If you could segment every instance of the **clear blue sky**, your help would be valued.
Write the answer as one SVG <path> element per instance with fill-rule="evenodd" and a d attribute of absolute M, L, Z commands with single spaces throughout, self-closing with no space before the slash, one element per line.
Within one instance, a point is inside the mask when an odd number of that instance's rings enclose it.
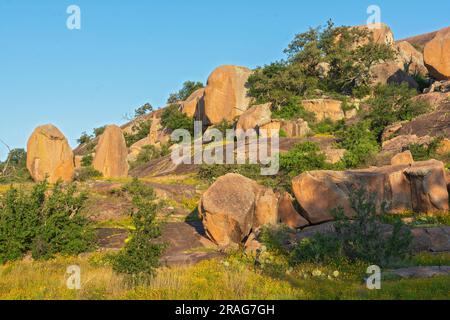
<path fill-rule="evenodd" d="M 435 30 L 450 25 L 450 0 L 438 0 L 428 3 L 421 0 L 341 0 L 307 0 L 130 0 L 0 0 L 0 137 L 14 147 L 25 147 L 28 137 L 38 124 L 54 123 L 66 134 L 72 146 L 83 131 L 109 123 L 123 123 L 123 115 L 148 102 L 158 107 L 162 106 L 170 93 L 177 90 L 185 80 L 206 81 L 208 75 L 217 65 L 228 64 L 256 67 L 282 58 L 282 51 L 297 32 L 305 31 L 308 27 L 322 24 L 331 18 L 339 25 L 365 24 L 367 18 L 366 9 L 371 4 L 378 4 L 382 10 L 382 21 L 390 25 L 398 39 Z M 81 30 L 70 31 L 66 28 L 67 6 L 75 4 L 81 8 Z M 5 158 L 6 149 L 0 146 L 0 159 Z"/>

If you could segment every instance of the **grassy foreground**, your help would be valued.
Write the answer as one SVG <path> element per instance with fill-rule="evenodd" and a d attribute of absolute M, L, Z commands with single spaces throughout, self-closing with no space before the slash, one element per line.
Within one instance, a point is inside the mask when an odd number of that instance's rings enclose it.
<path fill-rule="evenodd" d="M 261 299 L 270 300 L 274 299 L 293 300 L 328 299 L 338 300 L 369 299 L 450 299 L 450 277 L 439 277 L 430 279 L 392 280 L 384 279 L 382 283 L 382 289 L 377 291 L 368 291 L 363 280 L 365 266 L 355 264 L 343 267 L 319 267 L 312 265 L 303 265 L 293 270 L 289 270 L 282 274 L 269 268 L 255 271 L 253 266 L 232 256 L 222 261 L 218 260 L 206 261 L 194 266 L 174 268 L 160 268 L 157 276 L 148 285 L 132 288 L 128 287 L 121 277 L 117 276 L 108 265 L 103 254 L 96 253 L 73 258 L 59 257 L 49 261 L 20 261 L 0 266 L 0 299 L 36 299 L 41 300 L 50 299 L 79 300 L 92 299 L 96 300 L 107 299 L 186 300 L 207 299 Z M 78 265 L 81 269 L 81 291 L 69 290 L 66 285 L 67 279 L 66 270 L 69 265 Z M 449 259 L 449 255 L 430 259 L 424 255 L 416 259 L 416 263 L 424 265 L 440 262 L 446 263 Z"/>

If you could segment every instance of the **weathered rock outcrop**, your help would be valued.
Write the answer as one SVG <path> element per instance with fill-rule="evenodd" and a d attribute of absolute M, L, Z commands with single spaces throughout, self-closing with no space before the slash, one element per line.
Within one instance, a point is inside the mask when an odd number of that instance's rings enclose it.
<path fill-rule="evenodd" d="M 250 97 L 248 97 L 247 81 L 252 72 L 249 68 L 234 66 L 222 66 L 213 71 L 208 80 L 204 95 L 205 115 L 205 120 L 211 124 L 219 124 L 222 120 L 232 121 L 237 117 L 241 115 L 248 109 L 250 102 Z"/>
<path fill-rule="evenodd" d="M 237 174 L 228 174 L 219 178 L 203 195 L 199 205 L 199 213 L 208 236 L 217 244 L 224 247 L 234 244 L 239 244 L 243 242 L 253 229 L 268 223 L 276 223 L 277 219 L 277 198 L 273 192 L 259 185 L 252 180 Z"/>
<path fill-rule="evenodd" d="M 186 114 L 188 117 L 198 119 L 196 120 L 201 120 L 203 116 L 204 112 L 204 102 L 203 97 L 204 99 L 205 88 L 201 88 L 192 93 L 190 97 L 184 101 L 180 103 L 182 112 Z"/>
<path fill-rule="evenodd" d="M 286 193 L 279 199 L 278 214 L 279 220 L 284 224 L 293 229 L 303 228 L 309 225 L 309 223 L 304 217 L 300 215 L 294 207 L 292 197 L 288 194 L 290 193 Z"/>
<path fill-rule="evenodd" d="M 162 144 L 168 143 L 170 140 L 170 133 L 168 129 L 163 128 L 162 124 L 161 123 L 161 118 L 155 116 L 151 119 L 151 123 L 149 135 L 148 137 L 149 141 L 148 141 L 150 145 L 153 145 L 158 146 Z"/>
<path fill-rule="evenodd" d="M 403 165 L 412 165 L 414 162 L 413 156 L 411 152 L 409 151 L 405 151 L 394 156 L 391 160 L 391 164 L 392 166 Z"/>
<path fill-rule="evenodd" d="M 395 45 L 398 53 L 397 62 L 399 67 L 404 71 L 406 66 L 410 74 L 419 74 L 423 76 L 427 75 L 429 70 L 425 67 L 423 54 L 415 48 L 409 42 L 405 41 L 401 41 Z"/>
<path fill-rule="evenodd" d="M 303 210 L 304 217 L 313 224 L 320 223 L 333 220 L 332 211 L 338 208 L 342 208 L 347 216 L 353 216 L 352 197 L 356 190 L 360 189 L 375 197 L 374 201 L 378 212 L 420 212 L 425 213 L 437 211 L 445 211 L 449 209 L 449 197 L 445 178 L 444 163 L 434 160 L 417 162 L 411 165 L 389 166 L 360 170 L 353 170 L 341 172 L 329 171 L 318 171 L 306 172 L 293 179 L 292 186 L 297 200 Z"/>
<path fill-rule="evenodd" d="M 55 183 L 59 180 L 66 182 L 72 182 L 74 175 L 74 156 L 66 138 L 59 129 L 49 123 L 48 125 L 37 127 L 29 138 L 27 146 L 27 167 L 33 179 L 38 182 L 46 180 L 51 183 Z"/>
<path fill-rule="evenodd" d="M 398 65 L 395 61 L 387 62 L 378 64 L 372 67 L 371 72 L 373 77 L 372 82 L 373 85 L 382 84 L 399 84 L 406 83 L 412 88 L 417 88 L 419 87 L 417 83 L 412 76 L 408 74 L 401 68 Z"/>
<path fill-rule="evenodd" d="M 308 122 L 307 122 L 302 119 L 295 120 L 272 120 L 271 122 L 260 127 L 261 130 L 267 130 L 269 137 L 271 133 L 279 132 L 277 133 L 281 134 L 281 130 L 285 134 L 287 138 L 303 138 L 313 133 L 309 126 Z"/>
<path fill-rule="evenodd" d="M 129 153 L 127 159 L 130 163 L 131 162 L 135 161 L 141 152 L 143 147 L 146 146 L 151 145 L 151 141 L 149 137 L 145 137 L 132 145 L 131 146 L 129 149 Z"/>
<path fill-rule="evenodd" d="M 424 52 L 424 57 L 425 63 L 431 75 L 435 78 L 439 80 L 443 80 L 450 79 L 450 26 L 437 32 L 434 38 L 429 42 L 425 45 Z"/>
<path fill-rule="evenodd" d="M 128 151 L 122 130 L 118 126 L 112 125 L 108 125 L 101 136 L 98 144 L 96 148 L 96 153 L 93 162 L 93 167 L 97 170 L 102 173 L 104 177 L 111 178 L 118 178 L 127 177 L 128 175 L 129 166 L 127 160 Z"/>
<path fill-rule="evenodd" d="M 382 143 L 382 152 L 388 152 L 392 154 L 395 154 L 403 152 L 403 150 L 408 149 L 410 145 L 416 144 L 417 145 L 428 146 L 433 140 L 433 138 L 429 136 L 418 137 L 417 135 L 400 135 L 386 141 Z"/>
<path fill-rule="evenodd" d="M 383 23 L 374 23 L 374 24 L 358 26 L 358 28 L 361 28 L 368 29 L 371 33 L 373 37 L 373 41 L 378 44 L 383 44 L 388 45 L 390 46 L 394 44 L 394 35 L 390 27 L 387 25 Z"/>
<path fill-rule="evenodd" d="M 423 115 L 418 117 L 411 121 L 403 124 L 401 128 L 397 132 L 398 135 L 416 135 L 420 137 L 428 136 L 433 137 L 439 137 L 441 136 L 445 137 L 450 138 L 450 101 L 442 103 L 435 111 Z"/>
<path fill-rule="evenodd" d="M 327 119 L 334 121 L 338 121 L 344 119 L 345 119 L 345 114 L 342 108 L 342 102 L 338 100 L 330 99 L 314 99 L 310 100 L 303 100 L 302 103 L 303 107 L 308 111 L 314 113 L 317 121 L 321 121 Z"/>
<path fill-rule="evenodd" d="M 252 107 L 243 113 L 240 117 L 238 123 L 237 121 L 236 129 L 246 131 L 252 129 L 257 129 L 271 122 L 271 118 L 272 114 L 271 109 L 271 102 L 266 104 L 258 105 Z"/>

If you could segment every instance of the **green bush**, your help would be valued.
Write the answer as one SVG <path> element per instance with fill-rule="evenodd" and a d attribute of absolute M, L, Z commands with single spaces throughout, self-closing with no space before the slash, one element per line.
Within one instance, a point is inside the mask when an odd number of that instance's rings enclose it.
<path fill-rule="evenodd" d="M 326 163 L 326 156 L 320 152 L 320 148 L 316 143 L 310 142 L 306 142 L 298 144 L 291 150 L 288 153 L 280 155 L 280 168 L 283 172 L 288 174 L 290 177 L 299 175 L 304 172 L 314 170 L 330 169 L 332 166 Z"/>
<path fill-rule="evenodd" d="M 69 185 L 65 190 L 60 184 L 56 184 L 47 196 L 47 183 L 43 182 L 36 185 L 31 192 L 26 192 L 13 188 L 8 191 L 5 197 L 0 199 L 0 263 L 21 258 L 31 250 L 34 259 L 50 259 L 56 254 L 76 255 L 92 248 L 93 244 L 93 231 L 88 220 L 80 214 L 87 197 L 84 193 L 78 195 L 75 185 Z"/>
<path fill-rule="evenodd" d="M 75 172 L 75 181 L 83 182 L 91 179 L 103 177 L 103 174 L 95 169 L 91 166 L 88 166 L 77 169 Z"/>
<path fill-rule="evenodd" d="M 272 113 L 272 119 L 278 119 L 291 120 L 300 118 L 310 123 L 315 122 L 315 117 L 314 113 L 305 110 L 301 103 L 301 99 L 297 97 L 292 97 L 286 105 L 279 109 L 274 110 Z"/>
<path fill-rule="evenodd" d="M 219 164 L 211 165 L 204 164 L 200 166 L 198 175 L 200 179 L 210 183 L 213 183 L 216 179 L 229 173 L 234 173 L 242 175 L 250 179 L 257 180 L 261 178 L 261 166 L 256 164 L 252 164 L 238 165 L 237 164 L 231 165 L 223 165 Z"/>
<path fill-rule="evenodd" d="M 101 126 L 103 127 L 96 128 L 95 127 L 93 131 L 94 131 L 95 138 L 96 137 L 97 137 L 101 136 L 104 132 L 106 128 L 106 126 Z"/>
<path fill-rule="evenodd" d="M 24 182 L 31 181 L 31 177 L 27 168 L 26 163 L 27 155 L 24 149 L 14 149 L 9 152 L 7 159 L 3 162 L 0 162 L 0 183 L 19 183 Z"/>
<path fill-rule="evenodd" d="M 161 118 L 161 123 L 163 127 L 173 131 L 179 129 L 184 129 L 188 131 L 193 135 L 194 129 L 194 120 L 190 118 L 185 114 L 181 111 L 178 105 L 170 105 L 169 107 L 165 108 Z"/>
<path fill-rule="evenodd" d="M 88 167 L 92 165 L 93 161 L 94 158 L 92 154 L 90 154 L 83 156 L 83 157 L 81 161 L 82 168 L 83 167 Z"/>
<path fill-rule="evenodd" d="M 160 226 L 156 219 L 156 214 L 160 206 L 155 201 L 155 196 L 152 189 L 144 185 L 136 179 L 124 188 L 126 191 L 133 195 L 133 201 L 134 208 L 131 213 L 134 227 L 130 240 L 118 255 L 113 258 L 113 270 L 118 273 L 124 274 L 131 285 L 138 285 L 147 283 L 154 275 L 159 265 L 159 260 L 165 246 L 154 241 L 161 236 Z"/>
<path fill-rule="evenodd" d="M 328 134 L 333 135 L 337 132 L 341 130 L 345 127 L 345 122 L 344 120 L 335 122 L 328 118 L 326 118 L 320 122 L 315 124 L 314 123 L 310 124 L 311 129 L 317 134 Z"/>
<path fill-rule="evenodd" d="M 136 159 L 132 164 L 131 162 L 131 167 L 132 169 L 147 163 L 153 160 L 158 159 L 167 155 L 170 154 L 170 149 L 169 145 L 165 144 L 159 148 L 152 145 L 143 146 Z"/>
<path fill-rule="evenodd" d="M 422 161 L 431 159 L 437 157 L 437 150 L 443 138 L 435 138 L 429 145 L 411 144 L 408 148 L 411 152 L 413 156 L 413 158 L 417 161 Z"/>
<path fill-rule="evenodd" d="M 151 121 L 147 120 L 137 120 L 135 124 L 133 125 L 132 130 L 133 134 L 127 133 L 124 134 L 124 135 L 126 142 L 127 147 L 131 146 L 135 143 L 145 138 L 149 135 L 151 126 Z"/>
<path fill-rule="evenodd" d="M 337 134 L 340 140 L 339 146 L 347 150 L 344 156 L 343 162 L 346 168 L 354 168 L 365 164 L 379 152 L 380 147 L 374 134 L 370 129 L 370 122 L 366 121 L 363 121 L 348 127 L 345 127 L 340 131 Z"/>
<path fill-rule="evenodd" d="M 78 140 L 77 138 L 77 143 L 81 145 L 81 144 L 85 144 L 89 143 L 92 139 L 92 136 L 88 134 L 85 132 L 84 131 Z"/>
<path fill-rule="evenodd" d="M 409 121 L 429 110 L 429 106 L 425 102 L 415 101 L 412 98 L 417 95 L 417 91 L 411 88 L 406 84 L 396 85 L 398 84 L 391 84 L 387 85 L 379 85 L 375 88 L 373 97 L 367 102 L 369 106 L 369 111 L 364 118 L 371 120 L 371 129 L 377 137 L 378 141 L 380 141 L 384 130 L 387 126 L 400 121 Z"/>
<path fill-rule="evenodd" d="M 322 263 L 336 262 L 341 260 L 362 261 L 384 267 L 396 266 L 403 262 L 410 257 L 412 238 L 411 231 L 402 223 L 400 219 L 394 223 L 392 234 L 388 235 L 383 233 L 381 222 L 382 220 L 376 211 L 374 198 L 366 195 L 361 191 L 357 191 L 352 202 L 356 214 L 351 220 L 344 215 L 343 209 L 339 208 L 334 213 L 336 218 L 335 231 L 327 234 L 318 234 L 307 240 L 300 242 L 291 253 L 291 263 L 295 265 L 303 262 Z"/>

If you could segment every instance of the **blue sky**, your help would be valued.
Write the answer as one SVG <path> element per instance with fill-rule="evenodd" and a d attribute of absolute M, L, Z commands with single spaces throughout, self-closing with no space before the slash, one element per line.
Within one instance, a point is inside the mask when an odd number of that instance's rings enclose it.
<path fill-rule="evenodd" d="M 82 132 L 109 123 L 124 123 L 123 115 L 148 102 L 157 107 L 162 106 L 171 92 L 178 90 L 185 80 L 196 80 L 205 82 L 210 72 L 219 65 L 230 64 L 255 67 L 283 58 L 282 52 L 295 34 L 324 23 L 331 18 L 339 25 L 351 25 L 364 24 L 367 19 L 366 8 L 372 4 L 380 5 L 382 12 L 382 21 L 391 26 L 397 39 L 436 30 L 449 25 L 450 0 L 435 0 L 432 6 L 421 0 L 371 0 L 314 1 L 286 0 L 96 0 L 0 0 L 0 138 L 13 147 L 25 147 L 28 137 L 37 125 L 51 123 L 57 125 L 66 135 L 73 147 Z M 66 26 L 67 8 L 71 3 L 81 7 L 81 30 L 68 30 Z M 6 149 L 0 146 L 0 159 L 5 159 Z"/>

